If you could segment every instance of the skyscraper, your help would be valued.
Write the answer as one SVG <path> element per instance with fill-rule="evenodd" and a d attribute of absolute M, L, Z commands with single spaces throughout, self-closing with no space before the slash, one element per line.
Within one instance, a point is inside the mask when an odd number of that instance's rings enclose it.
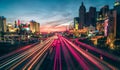
<path fill-rule="evenodd" d="M 79 28 L 82 29 L 84 24 L 87 22 L 85 22 L 86 20 L 85 21 L 86 17 L 85 13 L 86 15 L 86 9 L 83 3 L 82 1 L 82 3 L 79 10 L 79 19 L 80 17 L 79 24 Z"/>
<path fill-rule="evenodd" d="M 116 38 L 120 38 L 120 31 L 119 33 L 120 29 L 120 1 L 118 0 L 114 3 L 114 10 L 115 10 L 117 15 L 115 16 L 117 17 L 116 20 Z"/>
<path fill-rule="evenodd" d="M 90 25 L 90 21 L 89 12 L 86 13 L 86 19 L 85 17 L 86 22 L 84 26 L 89 26 Z"/>
<path fill-rule="evenodd" d="M 6 18 L 4 16 L 0 16 L 0 32 L 6 32 Z"/>
<path fill-rule="evenodd" d="M 110 10 L 108 5 L 106 5 L 102 7 L 99 12 L 98 11 L 96 17 L 97 15 L 97 29 L 101 31 L 98 31 L 101 33 L 99 34 L 104 34 L 104 36 L 108 36 L 109 32 L 108 34 L 109 30 L 108 32 L 109 20 L 109 14 Z"/>
<path fill-rule="evenodd" d="M 101 16 L 102 15 L 104 18 L 107 14 L 108 15 L 109 10 L 109 6 L 108 5 L 106 5 L 104 6 L 100 9 Z"/>
<path fill-rule="evenodd" d="M 32 20 L 31 22 L 30 20 L 30 29 L 32 32 L 33 33 L 38 32 L 39 34 L 40 30 L 40 24 Z"/>
<path fill-rule="evenodd" d="M 93 25 L 91 26 L 96 26 L 96 17 L 97 19 L 96 15 L 97 17 L 96 12 L 96 8 L 94 7 L 90 7 L 89 10 L 89 24 Z"/>

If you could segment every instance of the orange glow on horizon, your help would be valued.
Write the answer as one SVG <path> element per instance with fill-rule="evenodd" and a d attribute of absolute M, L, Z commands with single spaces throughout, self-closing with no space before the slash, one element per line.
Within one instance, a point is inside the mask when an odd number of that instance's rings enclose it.
<path fill-rule="evenodd" d="M 55 27 L 53 26 L 41 26 L 40 29 L 41 32 L 50 32 L 61 31 L 65 31 L 66 30 L 66 26 Z"/>

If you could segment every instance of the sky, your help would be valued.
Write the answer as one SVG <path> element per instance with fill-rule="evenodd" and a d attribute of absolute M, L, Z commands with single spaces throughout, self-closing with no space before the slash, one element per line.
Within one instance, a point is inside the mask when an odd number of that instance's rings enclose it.
<path fill-rule="evenodd" d="M 20 20 L 25 23 L 31 21 L 31 20 L 35 20 L 36 22 L 40 23 L 41 27 L 41 31 L 51 32 L 52 31 L 61 31 L 66 30 L 66 28 L 69 24 L 73 23 L 73 19 L 74 17 L 78 17 L 79 8 L 81 4 L 81 2 L 84 2 L 84 4 L 88 12 L 90 6 L 96 7 L 98 12 L 99 10 L 99 9 L 105 5 L 109 5 L 111 9 L 112 7 L 113 9 L 113 7 L 115 0 L 0 0 L 0 16 L 3 16 L 7 18 L 7 23 L 14 23 L 14 21 L 19 19 Z"/>

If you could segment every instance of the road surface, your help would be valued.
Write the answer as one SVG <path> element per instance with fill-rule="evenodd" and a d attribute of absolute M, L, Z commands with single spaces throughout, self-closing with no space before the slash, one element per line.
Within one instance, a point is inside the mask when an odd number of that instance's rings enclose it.
<path fill-rule="evenodd" d="M 31 46 L 27 46 L 20 49 L 12 52 L 4 56 L 0 57 L 0 70 L 118 70 L 118 68 L 113 66 L 110 64 L 95 56 L 87 51 L 82 49 L 81 47 L 77 46 L 73 43 L 67 39 L 59 35 L 54 35 L 56 36 L 51 37 L 44 41 L 36 45 L 29 47 Z"/>

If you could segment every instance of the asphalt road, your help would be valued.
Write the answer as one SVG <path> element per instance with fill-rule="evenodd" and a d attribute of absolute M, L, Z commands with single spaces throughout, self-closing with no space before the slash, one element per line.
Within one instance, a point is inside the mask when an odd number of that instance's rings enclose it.
<path fill-rule="evenodd" d="M 59 35 L 54 35 L 56 36 L 51 37 L 44 41 L 43 42 L 31 47 L 27 46 L 16 51 L 14 51 L 4 56 L 0 57 L 0 70 L 118 70 L 118 69 L 110 64 L 99 58 L 95 56 L 87 51 L 82 49 L 81 47 L 77 46 L 73 43 L 67 39 Z"/>

